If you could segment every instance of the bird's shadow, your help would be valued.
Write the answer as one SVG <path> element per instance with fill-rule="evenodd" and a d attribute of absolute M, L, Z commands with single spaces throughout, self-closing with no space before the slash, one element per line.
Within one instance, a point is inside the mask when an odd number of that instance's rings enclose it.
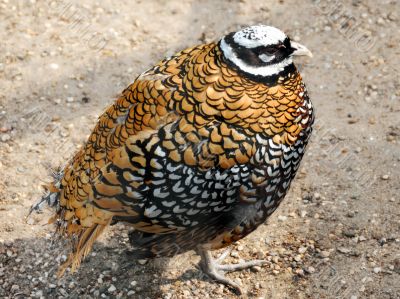
<path fill-rule="evenodd" d="M 0 297 L 11 295 L 11 297 L 20 298 L 31 296 L 41 290 L 43 291 L 43 296 L 47 298 L 62 296 L 70 298 L 86 297 L 96 297 L 102 294 L 113 297 L 122 292 L 124 298 L 130 290 L 135 298 L 156 298 L 162 295 L 162 286 L 169 284 L 171 285 L 184 284 L 188 281 L 194 279 L 206 281 L 211 281 L 198 267 L 196 262 L 192 263 L 189 258 L 160 258 L 150 259 L 144 264 L 132 259 L 118 238 L 114 239 L 109 242 L 97 242 L 91 253 L 82 263 L 79 269 L 73 274 L 68 269 L 62 278 L 57 277 L 58 268 L 67 255 L 69 247 L 65 242 L 52 244 L 51 239 L 43 238 L 25 238 L 6 243 L 0 243 L 0 269 L 4 268 L 7 283 L 0 285 Z M 11 289 L 13 285 L 18 285 L 19 289 L 15 292 Z M 116 291 L 110 291 L 111 284 L 115 287 Z"/>

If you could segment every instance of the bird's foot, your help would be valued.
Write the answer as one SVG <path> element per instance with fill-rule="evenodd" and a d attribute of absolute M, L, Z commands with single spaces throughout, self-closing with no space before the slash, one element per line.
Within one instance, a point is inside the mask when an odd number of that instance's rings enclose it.
<path fill-rule="evenodd" d="M 239 295 L 244 293 L 241 287 L 235 282 L 225 277 L 224 272 L 231 272 L 253 267 L 256 266 L 262 266 L 268 262 L 265 260 L 254 260 L 240 263 L 236 264 L 221 264 L 225 258 L 229 255 L 230 251 L 229 249 L 222 253 L 218 258 L 214 259 L 212 256 L 210 251 L 200 247 L 197 251 L 201 257 L 200 265 L 204 273 L 214 280 L 223 284 L 235 290 Z"/>

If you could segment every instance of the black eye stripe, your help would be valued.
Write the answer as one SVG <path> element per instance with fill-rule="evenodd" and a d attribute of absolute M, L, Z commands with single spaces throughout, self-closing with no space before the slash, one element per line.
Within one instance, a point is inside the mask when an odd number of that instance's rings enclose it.
<path fill-rule="evenodd" d="M 283 42 L 277 45 L 260 46 L 252 49 L 254 52 L 262 54 L 263 53 L 270 51 L 276 51 L 288 49 L 290 48 L 290 42 L 289 38 L 286 38 Z"/>
<path fill-rule="evenodd" d="M 272 55 L 276 53 L 280 50 L 279 47 L 273 46 L 271 47 L 267 47 L 263 49 L 262 49 L 258 52 L 260 56 L 262 54 L 267 54 Z"/>

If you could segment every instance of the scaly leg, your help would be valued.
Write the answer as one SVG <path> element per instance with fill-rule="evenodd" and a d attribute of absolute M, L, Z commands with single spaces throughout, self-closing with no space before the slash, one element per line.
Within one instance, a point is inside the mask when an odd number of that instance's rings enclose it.
<path fill-rule="evenodd" d="M 259 266 L 263 265 L 268 262 L 265 260 L 256 260 L 234 264 L 230 264 L 224 265 L 220 264 L 228 255 L 231 251 L 229 249 L 223 253 L 222 253 L 220 257 L 216 259 L 213 258 L 210 251 L 200 246 L 196 249 L 198 253 L 201 257 L 200 265 L 204 273 L 214 280 L 234 289 L 238 294 L 243 294 L 241 287 L 235 282 L 225 277 L 224 272 L 231 272 L 240 270 L 248 268 L 255 266 Z"/>

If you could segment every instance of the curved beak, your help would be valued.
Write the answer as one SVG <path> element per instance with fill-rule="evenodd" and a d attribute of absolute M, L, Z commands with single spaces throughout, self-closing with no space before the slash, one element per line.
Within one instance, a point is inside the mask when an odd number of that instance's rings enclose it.
<path fill-rule="evenodd" d="M 304 56 L 313 57 L 313 55 L 309 49 L 299 43 L 292 41 L 291 42 L 291 46 L 293 50 L 292 56 Z"/>

